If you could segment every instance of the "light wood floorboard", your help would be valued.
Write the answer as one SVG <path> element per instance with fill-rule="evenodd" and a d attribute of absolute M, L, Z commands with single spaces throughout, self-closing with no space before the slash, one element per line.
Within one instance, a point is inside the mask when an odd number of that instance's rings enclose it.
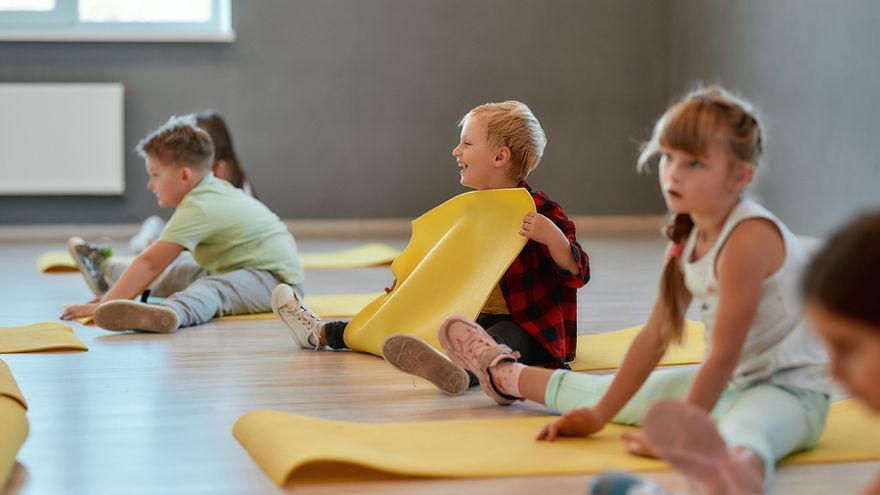
<path fill-rule="evenodd" d="M 314 352 L 295 348 L 280 321 L 215 322 L 172 335 L 116 334 L 74 324 L 77 335 L 91 347 L 90 352 L 4 355 L 30 405 L 30 433 L 6 492 L 15 494 L 256 493 L 345 493 L 402 494 L 479 493 L 494 494 L 585 493 L 589 475 L 491 479 L 412 479 L 381 476 L 355 483 L 274 486 L 232 437 L 231 428 L 237 417 L 253 409 L 272 409 L 333 419 L 376 422 L 505 417 L 547 414 L 539 405 L 522 405 L 500 408 L 478 391 L 454 399 L 437 393 L 430 385 L 397 372 L 377 357 L 349 352 Z M 593 261 L 593 282 L 579 294 L 579 326 L 581 333 L 602 332 L 644 322 L 655 294 L 664 243 L 654 236 L 607 236 L 582 240 Z M 43 250 L 64 248 L 61 244 L 0 242 L 0 326 L 18 325 L 57 319 L 62 303 L 86 300 L 90 294 L 78 275 L 39 275 L 34 263 Z M 773 493 L 806 495 L 854 492 L 875 473 L 874 462 L 781 468 Z M 312 294 L 375 291 L 392 280 L 388 267 L 363 269 L 308 271 L 307 290 Z M 302 251 L 338 249 L 377 239 L 300 241 Z M 648 475 L 675 489 L 685 489 L 682 479 L 672 471 Z M 402 247 L 406 239 L 381 239 Z"/>

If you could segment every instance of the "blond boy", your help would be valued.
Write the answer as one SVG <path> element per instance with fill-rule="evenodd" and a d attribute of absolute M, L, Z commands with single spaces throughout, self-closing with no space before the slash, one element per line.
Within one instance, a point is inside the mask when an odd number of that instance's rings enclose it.
<path fill-rule="evenodd" d="M 589 259 L 575 237 L 575 227 L 559 205 L 550 200 L 545 193 L 532 190 L 525 179 L 540 161 L 546 142 L 544 131 L 530 109 L 520 101 L 484 104 L 468 112 L 462 120 L 460 141 L 452 153 L 459 167 L 461 185 L 478 190 L 522 187 L 529 191 L 534 199 L 537 212 L 525 216 L 520 232 L 528 241 L 492 293 L 477 320 L 495 340 L 520 353 L 522 361 L 550 367 L 563 367 L 574 358 L 576 342 L 576 291 L 589 281 Z M 411 335 L 396 335 L 388 338 L 383 345 L 383 354 L 389 363 L 406 372 L 423 377 L 450 394 L 460 394 L 477 381 L 421 340 Z M 317 349 L 326 346 L 337 349 L 346 347 L 343 338 L 346 322 L 323 322 L 306 306 L 291 288 L 281 285 L 273 292 L 273 309 L 286 324 L 300 347 Z"/>

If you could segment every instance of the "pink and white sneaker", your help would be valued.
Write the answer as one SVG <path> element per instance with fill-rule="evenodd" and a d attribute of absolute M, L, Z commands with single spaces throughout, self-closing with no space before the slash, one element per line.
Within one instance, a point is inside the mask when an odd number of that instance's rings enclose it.
<path fill-rule="evenodd" d="M 505 361 L 515 362 L 520 356 L 518 352 L 513 352 L 508 346 L 497 343 L 481 326 L 472 321 L 460 316 L 452 316 L 443 322 L 439 330 L 439 337 L 440 343 L 453 363 L 471 372 L 478 378 L 483 391 L 500 405 L 507 405 L 522 399 L 501 392 L 494 382 L 491 373 L 491 368 Z"/>

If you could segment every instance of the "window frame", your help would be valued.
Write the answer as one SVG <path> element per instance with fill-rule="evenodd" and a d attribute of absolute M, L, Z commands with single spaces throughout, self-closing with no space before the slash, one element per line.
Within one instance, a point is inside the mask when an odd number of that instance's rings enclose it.
<path fill-rule="evenodd" d="M 227 43 L 235 40 L 236 34 L 232 27 L 231 18 L 232 0 L 211 0 L 212 18 L 205 23 L 171 22 L 82 22 L 79 18 L 79 0 L 56 0 L 56 8 L 51 11 L 32 11 L 0 12 L 0 41 L 23 42 L 182 42 Z"/>

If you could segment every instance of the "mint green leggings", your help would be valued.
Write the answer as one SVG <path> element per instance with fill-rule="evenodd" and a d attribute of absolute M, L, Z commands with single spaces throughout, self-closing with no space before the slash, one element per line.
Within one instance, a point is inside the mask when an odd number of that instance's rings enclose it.
<path fill-rule="evenodd" d="M 765 481 L 768 487 L 772 479 L 776 461 L 792 453 L 813 447 L 824 429 L 829 407 L 828 394 L 802 388 L 767 384 L 761 384 L 746 388 L 727 387 L 712 412 L 720 433 L 730 447 L 742 446 L 751 449 L 763 459 L 766 470 Z M 635 395 L 613 419 L 613 423 L 628 425 L 639 425 L 643 413 L 652 402 L 665 398 L 685 399 L 698 369 L 694 367 L 658 369 L 654 371 Z M 556 370 L 549 381 L 545 393 L 546 406 L 560 414 L 576 408 L 594 406 L 604 394 L 614 378 L 613 374 L 601 375 L 570 372 L 566 370 Z"/>

